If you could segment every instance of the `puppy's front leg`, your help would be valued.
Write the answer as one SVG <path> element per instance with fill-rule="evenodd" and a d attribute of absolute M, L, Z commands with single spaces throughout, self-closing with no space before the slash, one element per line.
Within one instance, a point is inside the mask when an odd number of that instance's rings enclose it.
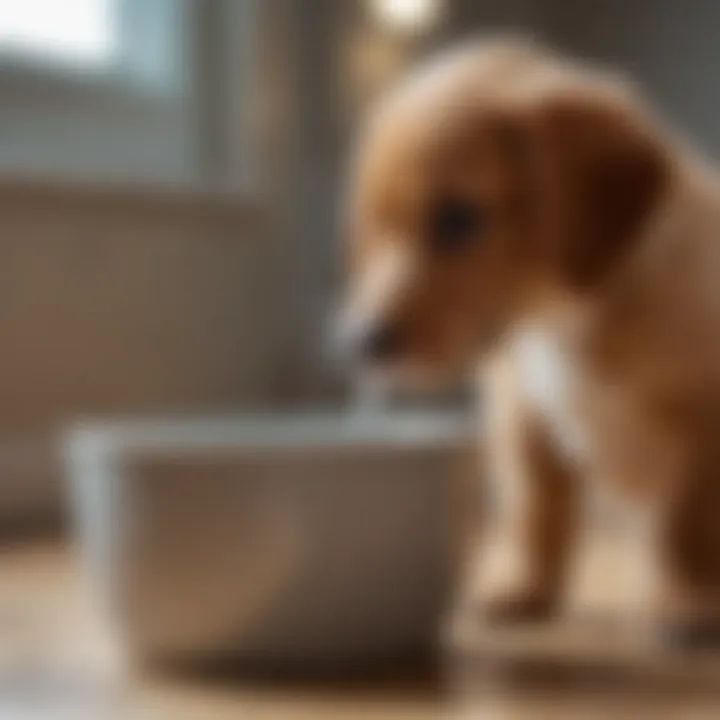
<path fill-rule="evenodd" d="M 546 618 L 556 611 L 563 594 L 577 521 L 577 479 L 568 464 L 561 458 L 543 421 L 526 402 L 519 390 L 518 378 L 509 362 L 501 361 L 485 377 L 485 405 L 489 422 L 486 454 L 494 497 L 489 498 L 489 523 L 492 530 L 482 588 L 484 612 L 489 619 L 500 621 L 515 621 Z"/>
<path fill-rule="evenodd" d="M 688 469 L 680 479 L 660 521 L 659 556 L 662 578 L 659 600 L 661 631 L 670 644 L 683 647 L 705 645 L 720 647 L 720 452 L 711 440 L 700 447 L 694 447 Z"/>

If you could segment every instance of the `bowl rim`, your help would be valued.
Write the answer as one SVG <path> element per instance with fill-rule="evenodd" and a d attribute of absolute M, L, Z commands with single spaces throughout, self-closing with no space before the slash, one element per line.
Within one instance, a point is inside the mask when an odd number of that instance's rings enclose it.
<path fill-rule="evenodd" d="M 476 436 L 474 423 L 467 413 L 442 411 L 404 412 L 393 411 L 380 413 L 340 412 L 277 412 L 214 417 L 174 417 L 86 421 L 76 424 L 65 433 L 63 444 L 73 453 L 119 452 L 135 455 L 150 455 L 169 450 L 175 453 L 196 453 L 204 451 L 250 451 L 319 450 L 330 451 L 375 448 L 381 449 L 450 447 L 464 444 Z"/>

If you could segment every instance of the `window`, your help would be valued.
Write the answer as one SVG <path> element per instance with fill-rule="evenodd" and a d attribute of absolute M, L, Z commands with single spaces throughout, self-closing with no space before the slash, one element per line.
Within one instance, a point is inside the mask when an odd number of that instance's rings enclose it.
<path fill-rule="evenodd" d="M 247 53 L 236 46 L 248 47 L 251 0 L 0 0 L 0 175 L 17 175 L 65 180 L 218 185 L 246 175 L 246 168 L 238 169 L 239 148 L 237 132 L 246 125 Z"/>
<path fill-rule="evenodd" d="M 0 0 L 0 54 L 6 58 L 29 59 L 44 63 L 74 64 L 79 66 L 97 68 L 109 65 L 117 54 L 119 41 L 117 4 L 116 0 L 6 0 Z"/>
<path fill-rule="evenodd" d="M 177 88 L 173 82 L 180 70 L 185 55 L 190 52 L 192 38 L 187 35 L 187 14 L 200 7 L 199 0 L 0 0 L 0 72 L 10 70 L 57 76 L 69 73 L 112 76 L 116 82 L 132 79 L 136 82 L 154 84 L 157 90 L 165 86 Z"/>

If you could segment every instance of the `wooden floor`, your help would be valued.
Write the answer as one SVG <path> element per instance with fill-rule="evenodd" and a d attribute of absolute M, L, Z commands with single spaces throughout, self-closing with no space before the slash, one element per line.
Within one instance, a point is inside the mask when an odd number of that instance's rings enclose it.
<path fill-rule="evenodd" d="M 546 635 L 480 638 L 470 625 L 458 630 L 460 649 L 444 667 L 442 682 L 428 675 L 374 682 L 283 686 L 247 682 L 129 676 L 122 672 L 98 620 L 89 605 L 71 552 L 60 544 L 23 545 L 0 551 L 0 720 L 192 720 L 297 719 L 317 720 L 427 718 L 525 719 L 648 718 L 688 720 L 720 719 L 720 693 L 679 686 L 674 682 L 690 665 L 659 665 L 669 676 L 653 675 L 650 682 L 629 692 L 617 690 L 633 666 L 609 662 L 619 673 L 606 683 L 586 682 L 588 675 L 569 673 L 569 682 L 534 687 L 497 676 L 492 663 L 499 658 L 526 658 L 540 651 L 540 667 L 548 668 L 552 647 L 568 668 L 593 667 L 606 655 L 608 633 L 598 629 L 578 635 L 571 630 L 543 631 Z M 617 576 L 602 574 L 606 591 L 616 586 Z M 644 657 L 634 657 L 635 667 L 644 667 Z"/>

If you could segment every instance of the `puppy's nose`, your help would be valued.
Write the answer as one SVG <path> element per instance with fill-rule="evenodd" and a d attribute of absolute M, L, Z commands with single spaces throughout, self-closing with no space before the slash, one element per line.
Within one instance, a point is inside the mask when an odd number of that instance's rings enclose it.
<path fill-rule="evenodd" d="M 400 336 L 396 327 L 390 324 L 379 324 L 367 330 L 360 340 L 359 351 L 363 359 L 373 361 L 379 361 L 388 360 L 399 352 L 401 344 Z"/>

